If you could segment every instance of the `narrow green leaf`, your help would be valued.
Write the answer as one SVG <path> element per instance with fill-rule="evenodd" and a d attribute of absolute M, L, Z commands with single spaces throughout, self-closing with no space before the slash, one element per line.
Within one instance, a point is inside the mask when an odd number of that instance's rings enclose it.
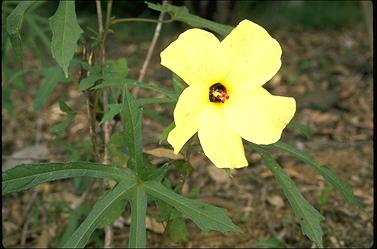
<path fill-rule="evenodd" d="M 98 226 L 108 212 L 114 207 L 114 203 L 118 202 L 126 198 L 136 187 L 136 182 L 132 183 L 131 184 L 125 181 L 121 181 L 112 189 L 105 194 L 102 199 L 97 201 L 93 208 L 86 218 L 76 230 L 71 238 L 65 243 L 64 248 L 84 248 L 90 237 L 90 236 Z"/>
<path fill-rule="evenodd" d="M 144 189 L 142 185 L 138 185 L 133 191 L 131 195 L 131 223 L 129 240 L 128 245 L 129 248 L 146 248 L 146 225 L 145 221 L 147 208 L 147 197 Z"/>
<path fill-rule="evenodd" d="M 185 89 L 186 85 L 184 82 L 177 74 L 173 73 L 172 76 L 172 83 L 175 90 L 176 96 L 180 96 L 180 95 L 183 91 Z"/>
<path fill-rule="evenodd" d="M 97 228 L 104 228 L 108 225 L 112 224 L 117 218 L 121 216 L 122 213 L 125 209 L 128 202 L 129 201 L 125 198 L 123 199 L 121 198 L 111 204 L 111 207 L 110 205 L 107 212 L 106 212 L 98 223 Z M 97 201 L 99 201 L 103 199 L 106 195 L 108 193 L 106 193 L 100 197 Z"/>
<path fill-rule="evenodd" d="M 258 240 L 255 245 L 255 247 L 260 248 L 286 248 L 285 243 L 280 240 L 274 237 L 264 240 Z"/>
<path fill-rule="evenodd" d="M 113 166 L 87 162 L 69 162 L 65 163 L 51 163 L 29 164 L 21 164 L 7 170 L 2 173 L 2 195 L 14 192 L 18 192 L 32 187 L 41 183 L 74 177 L 81 176 L 87 176 L 99 178 L 109 178 L 117 181 L 121 180 L 131 182 L 135 181 L 135 177 L 132 171 L 126 168 L 120 168 Z"/>
<path fill-rule="evenodd" d="M 122 113 L 124 117 L 124 127 L 123 132 L 125 133 L 127 145 L 129 150 L 130 156 L 129 163 L 130 161 L 130 167 L 135 169 L 136 174 L 140 174 L 144 167 L 143 158 L 142 131 L 142 110 L 138 107 L 135 99 L 129 91 L 126 84 L 124 85 L 123 96 L 123 104 Z"/>
<path fill-rule="evenodd" d="M 222 232 L 230 231 L 235 232 L 241 232 L 241 229 L 233 223 L 227 215 L 226 209 L 213 206 L 196 200 L 192 200 L 184 197 L 178 194 L 167 188 L 160 183 L 156 181 L 148 181 L 144 183 L 145 191 L 152 196 L 165 202 L 172 206 L 185 215 L 190 219 L 206 234 L 211 230 Z"/>
<path fill-rule="evenodd" d="M 6 19 L 6 29 L 12 46 L 15 52 L 17 58 L 22 64 L 23 58 L 23 50 L 21 38 L 21 34 L 20 33 L 22 28 L 23 20 L 25 13 L 28 8 L 36 2 L 34 1 L 21 1 Z"/>
<path fill-rule="evenodd" d="M 175 123 L 174 121 L 168 125 L 163 131 L 160 136 L 159 144 L 160 144 L 167 139 L 168 135 L 172 129 L 173 130 L 175 127 Z"/>
<path fill-rule="evenodd" d="M 145 2 L 149 8 L 162 12 L 166 12 L 175 20 L 183 22 L 193 27 L 200 28 L 205 28 L 213 31 L 223 36 L 228 35 L 233 28 L 230 26 L 221 24 L 205 19 L 195 15 L 190 14 L 188 10 L 185 6 L 176 6 L 169 4 L 164 5 L 151 3 L 149 2 Z"/>
<path fill-rule="evenodd" d="M 126 79 L 125 82 L 129 87 L 140 87 L 152 90 L 156 92 L 161 93 L 172 99 L 173 99 L 177 100 L 177 96 L 172 92 L 166 89 L 156 86 L 139 81 L 131 79 Z"/>
<path fill-rule="evenodd" d="M 271 171 L 277 181 L 281 186 L 285 195 L 287 198 L 294 212 L 300 223 L 303 234 L 308 236 L 318 247 L 323 247 L 322 236 L 323 238 L 323 232 L 320 223 L 324 218 L 301 194 L 296 187 L 294 183 L 275 160 L 263 149 L 260 146 L 250 143 L 251 147 L 260 154 L 262 158 L 265 162 L 267 166 Z"/>
<path fill-rule="evenodd" d="M 99 74 L 92 73 L 94 74 L 91 74 L 87 77 L 83 79 L 79 82 L 79 89 L 80 91 L 84 91 L 88 89 L 94 85 L 96 81 L 100 79 L 101 78 Z"/>
<path fill-rule="evenodd" d="M 312 135 L 311 131 L 309 127 L 292 121 L 287 125 L 289 126 L 295 129 L 296 129 L 309 140 L 312 139 Z"/>
<path fill-rule="evenodd" d="M 176 103 L 176 100 L 168 98 L 139 98 L 141 99 L 137 99 L 137 105 L 140 106 L 151 104 L 157 104 L 172 103 Z"/>
<path fill-rule="evenodd" d="M 55 59 L 58 64 L 63 70 L 66 78 L 68 77 L 68 69 L 70 62 L 74 55 L 76 48 L 78 39 L 83 31 L 78 24 L 75 9 L 75 1 L 60 1 L 57 9 L 54 15 L 49 18 L 49 22 L 52 32 L 51 50 L 53 58 Z"/>
<path fill-rule="evenodd" d="M 38 111 L 43 105 L 47 100 L 50 95 L 53 91 L 56 84 L 65 80 L 63 73 L 61 69 L 57 67 L 53 67 L 42 71 L 42 75 L 46 78 L 42 83 L 36 94 L 33 107 L 34 111 Z"/>
<path fill-rule="evenodd" d="M 2 104 L 6 109 L 9 115 L 12 116 L 13 114 L 13 104 L 11 100 L 11 89 L 9 88 L 3 87 L 2 90 Z"/>
<path fill-rule="evenodd" d="M 288 153 L 300 160 L 306 163 L 310 166 L 317 172 L 336 189 L 341 193 L 343 197 L 347 202 L 360 208 L 362 208 L 362 204 L 354 195 L 351 186 L 336 175 L 331 169 L 324 165 L 321 165 L 315 161 L 308 155 L 304 152 L 282 142 L 278 142 L 269 146 Z"/>
<path fill-rule="evenodd" d="M 74 119 L 76 114 L 64 101 L 59 101 L 59 106 L 61 111 L 66 113 L 68 114 L 63 121 L 53 126 L 52 130 L 59 135 L 63 135 L 66 129 Z"/>
<path fill-rule="evenodd" d="M 105 122 L 113 118 L 122 111 L 122 104 L 109 104 L 109 111 L 108 111 L 104 114 L 102 119 L 99 124 L 100 125 Z"/>

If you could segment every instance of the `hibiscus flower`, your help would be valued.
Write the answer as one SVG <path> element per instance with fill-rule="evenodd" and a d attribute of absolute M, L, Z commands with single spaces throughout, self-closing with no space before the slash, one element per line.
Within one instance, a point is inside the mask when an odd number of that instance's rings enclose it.
<path fill-rule="evenodd" d="M 248 165 L 243 146 L 242 138 L 256 144 L 271 144 L 277 142 L 280 138 L 283 130 L 293 117 L 296 109 L 295 98 L 272 95 L 261 86 L 268 81 L 276 74 L 280 67 L 282 50 L 278 42 L 268 34 L 264 28 L 248 20 L 244 20 L 227 36 L 221 41 L 211 33 L 201 29 L 190 29 L 184 32 L 161 53 L 161 64 L 175 73 L 185 81 L 188 85 L 180 95 L 174 111 L 175 128 L 169 133 L 168 141 L 173 147 L 175 153 L 179 153 L 184 144 L 197 132 L 203 150 L 206 156 L 219 168 L 240 168 Z"/>

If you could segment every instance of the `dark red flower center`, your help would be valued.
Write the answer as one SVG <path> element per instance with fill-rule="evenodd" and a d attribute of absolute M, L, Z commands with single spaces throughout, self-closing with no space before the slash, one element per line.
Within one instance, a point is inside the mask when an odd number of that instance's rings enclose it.
<path fill-rule="evenodd" d="M 212 102 L 219 102 L 224 103 L 225 101 L 225 100 L 229 99 L 226 88 L 220 83 L 216 83 L 209 88 L 209 100 Z"/>

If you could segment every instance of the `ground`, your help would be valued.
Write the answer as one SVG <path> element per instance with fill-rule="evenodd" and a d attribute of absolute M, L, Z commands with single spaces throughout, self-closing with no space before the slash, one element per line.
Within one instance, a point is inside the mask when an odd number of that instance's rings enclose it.
<path fill-rule="evenodd" d="M 286 128 L 282 140 L 307 152 L 317 161 L 328 166 L 350 185 L 364 206 L 364 210 L 348 205 L 339 193 L 332 189 L 328 198 L 321 198 L 328 188 L 328 183 L 308 166 L 284 153 L 273 151 L 274 156 L 294 181 L 304 197 L 326 217 L 322 223 L 325 247 L 371 247 L 373 242 L 373 105 L 372 54 L 367 32 L 362 24 L 332 30 L 284 31 L 275 31 L 271 34 L 279 41 L 283 49 L 282 66 L 278 74 L 264 86 L 273 94 L 296 97 L 298 108 L 294 120 L 309 127 L 314 135 L 310 141 L 292 128 Z M 149 207 L 148 247 L 254 247 L 257 241 L 274 237 L 280 239 L 286 247 L 313 247 L 311 241 L 303 235 L 290 206 L 277 183 L 258 155 L 246 147 L 250 167 L 232 171 L 232 177 L 214 167 L 197 146 L 191 156 L 192 172 L 185 180 L 183 193 L 195 187 L 200 189 L 199 199 L 208 203 L 226 208 L 234 223 L 241 227 L 243 234 L 211 232 L 205 236 L 192 222 L 187 221 L 189 234 L 187 242 L 173 242 L 161 234 L 161 227 L 152 219 L 157 210 L 152 202 Z M 62 202 L 74 207 L 86 196 L 91 206 L 101 193 L 101 184 L 97 181 L 90 185 L 90 191 L 78 190 L 73 181 L 65 180 L 41 185 L 28 190 L 3 197 L 3 246 L 8 247 L 35 247 L 56 246 L 68 219 L 67 209 Z M 28 92 L 14 92 L 12 97 L 17 115 L 11 118 L 3 106 L 2 115 L 2 140 L 3 163 L 10 159 L 9 155 L 35 143 L 44 144 L 48 147 L 47 161 L 61 161 L 67 159 L 67 155 L 62 148 L 63 140 L 58 140 L 51 131 L 51 126 L 64 118 L 57 106 L 57 99 L 63 98 L 79 113 L 64 138 L 71 143 L 78 142 L 88 134 L 84 97 L 78 92 L 76 84 L 60 84 L 43 109 L 38 113 L 32 113 L 33 97 L 41 82 L 39 76 L 31 75 L 25 79 L 28 85 Z M 146 150 L 160 147 L 169 148 L 168 143 L 158 144 L 159 136 L 167 124 L 172 121 L 172 105 L 156 105 L 146 108 L 158 112 L 164 119 L 160 124 L 150 115 L 143 118 L 144 142 Z M 145 41 L 135 44 L 108 46 L 108 58 L 128 58 L 130 77 L 136 78 L 149 44 Z M 163 35 L 155 51 L 145 79 L 170 88 L 171 73 L 159 64 L 159 52 L 175 38 Z M 124 247 L 127 243 L 129 228 L 129 207 L 114 226 L 114 247 Z M 39 64 L 30 52 L 25 55 L 29 66 Z M 103 238 L 103 230 L 98 230 L 88 247 L 95 247 L 96 238 Z M 168 173 L 173 183 L 182 181 L 172 168 Z M 163 163 L 164 159 L 150 156 L 153 163 Z M 146 92 L 140 91 L 139 96 Z"/>

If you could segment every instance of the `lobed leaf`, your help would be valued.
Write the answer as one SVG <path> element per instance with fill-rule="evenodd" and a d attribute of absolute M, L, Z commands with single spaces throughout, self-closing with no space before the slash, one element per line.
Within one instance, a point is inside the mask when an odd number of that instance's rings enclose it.
<path fill-rule="evenodd" d="M 68 78 L 68 68 L 71 61 L 74 55 L 77 46 L 77 42 L 80 36 L 83 31 L 79 25 L 77 19 L 75 9 L 75 1 L 60 1 L 57 9 L 54 15 L 49 18 L 49 22 L 52 32 L 51 50 L 53 58 L 55 59 L 59 66 L 63 69 L 65 77 Z"/>
<path fill-rule="evenodd" d="M 241 232 L 241 229 L 233 223 L 226 213 L 226 209 L 213 206 L 196 200 L 192 200 L 184 197 L 178 194 L 167 188 L 160 183 L 156 181 L 148 181 L 143 183 L 146 192 L 155 198 L 167 203 L 172 206 L 185 215 L 190 219 L 206 234 L 211 230 L 222 232 L 230 231 L 235 232 Z"/>
<path fill-rule="evenodd" d="M 250 143 L 251 147 L 260 154 L 262 158 L 265 162 L 267 166 L 271 171 L 277 181 L 281 186 L 285 195 L 287 198 L 294 212 L 300 223 L 302 232 L 303 234 L 308 236 L 318 247 L 323 247 L 323 232 L 320 223 L 324 218 L 301 194 L 296 187 L 294 183 L 275 160 L 263 149 L 260 146 Z"/>
<path fill-rule="evenodd" d="M 137 105 L 136 99 L 132 96 L 128 89 L 127 85 L 124 85 L 123 96 L 123 103 L 122 114 L 124 117 L 124 127 L 123 131 L 125 135 L 126 139 L 127 146 L 129 150 L 130 157 L 129 161 L 130 163 L 130 167 L 135 169 L 137 176 L 142 171 L 144 167 L 143 156 L 142 133 L 141 121 L 142 119 L 142 111 Z"/>
<path fill-rule="evenodd" d="M 66 163 L 50 163 L 28 164 L 24 164 L 18 165 L 2 173 L 2 195 L 6 194 L 25 190 L 41 183 L 79 176 L 87 176 L 99 178 L 109 178 L 117 181 L 124 180 L 122 181 L 132 182 L 135 180 L 135 176 L 131 170 L 126 168 L 119 168 L 114 166 L 88 162 L 68 162 Z"/>
<path fill-rule="evenodd" d="M 342 194 L 343 197 L 347 202 L 360 208 L 363 208 L 360 202 L 354 195 L 351 186 L 336 175 L 331 169 L 324 165 L 321 165 L 315 161 L 308 155 L 304 152 L 282 142 L 278 142 L 269 146 L 279 150 L 284 151 L 290 154 L 300 160 L 306 163 L 310 166 L 317 172 L 338 191 Z"/>
<path fill-rule="evenodd" d="M 128 247 L 131 248 L 146 248 L 146 225 L 145 221 L 147 208 L 147 197 L 144 189 L 142 185 L 137 185 L 139 186 L 135 187 L 130 196 L 131 202 L 131 223 L 129 240 Z"/>
<path fill-rule="evenodd" d="M 94 206 L 90 212 L 87 217 L 75 231 L 70 239 L 65 243 L 64 248 L 84 248 L 91 235 L 98 226 L 103 220 L 106 215 L 114 206 L 118 202 L 126 198 L 135 189 L 137 185 L 136 180 L 132 182 L 121 181 L 112 189 L 107 192 Z"/>

